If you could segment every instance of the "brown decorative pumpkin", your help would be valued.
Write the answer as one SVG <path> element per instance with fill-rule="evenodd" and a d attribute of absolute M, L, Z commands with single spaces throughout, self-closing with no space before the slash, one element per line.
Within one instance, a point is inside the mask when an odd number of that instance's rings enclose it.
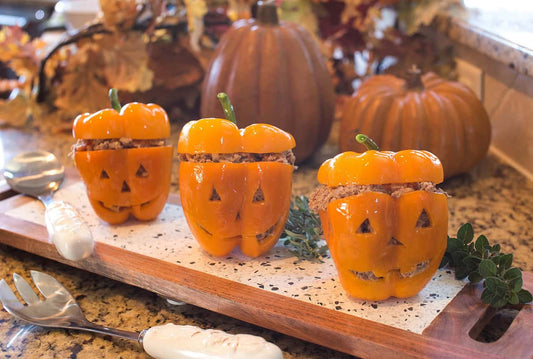
<path fill-rule="evenodd" d="M 355 140 L 355 134 L 363 133 L 374 139 L 382 150 L 398 151 L 404 149 L 420 149 L 430 151 L 441 160 L 446 178 L 469 171 L 485 156 L 490 143 L 491 127 L 487 112 L 474 93 L 466 86 L 460 83 L 446 80 L 433 73 L 427 73 L 422 76 L 416 68 L 410 70 L 408 79 L 404 80 L 391 75 L 377 75 L 367 79 L 346 103 L 340 125 L 340 150 L 362 152 L 365 148 Z"/>
<path fill-rule="evenodd" d="M 278 21 L 277 9 L 273 3 L 258 3 L 256 19 L 237 20 L 221 39 L 207 69 L 202 89 L 201 116 L 224 118 L 224 114 L 216 95 L 220 92 L 226 92 L 234 105 L 237 120 L 242 128 L 255 122 L 271 124 L 293 134 L 297 144 L 294 150 L 296 162 L 300 163 L 311 156 L 327 139 L 332 125 L 335 98 L 333 86 L 326 62 L 317 44 L 308 31 L 298 24 Z"/>

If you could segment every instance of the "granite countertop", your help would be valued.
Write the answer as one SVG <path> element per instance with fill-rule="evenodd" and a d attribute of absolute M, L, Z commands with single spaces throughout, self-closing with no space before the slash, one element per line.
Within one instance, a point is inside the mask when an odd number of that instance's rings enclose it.
<path fill-rule="evenodd" d="M 350 358 L 351 356 L 252 325 L 190 305 L 171 305 L 166 300 L 153 293 L 27 253 L 4 245 L 0 245 L 0 277 L 12 284 L 11 274 L 15 272 L 28 278 L 30 269 L 40 270 L 53 275 L 73 293 L 89 320 L 111 327 L 138 331 L 156 325 L 168 323 L 197 325 L 203 328 L 215 328 L 235 333 L 246 333 L 259 335 L 276 344 L 283 350 L 285 358 Z M 514 253 L 515 265 L 526 271 L 533 271 L 533 184 L 511 167 L 490 154 L 470 173 L 446 181 L 440 186 L 450 195 L 449 202 L 450 217 L 449 233 L 454 234 L 461 223 L 468 222 L 472 223 L 477 234 L 485 234 L 491 242 L 501 243 L 502 251 Z M 26 358 L 143 358 L 147 357 L 136 343 L 110 337 L 70 330 L 55 330 L 36 327 L 12 318 L 5 310 L 0 310 L 0 351 L 5 358 L 21 357 Z M 4 161 L 21 151 L 41 149 L 55 153 L 66 166 L 73 166 L 73 162 L 69 155 L 72 139 L 69 134 L 55 131 L 38 132 L 27 130 L 3 129 L 0 133 L 0 161 Z M 308 194 L 316 187 L 316 171 L 321 162 L 337 152 L 334 137 L 315 157 L 294 172 L 293 194 Z M 172 191 L 177 191 L 177 176 L 174 170 Z M 177 139 L 177 131 L 175 127 L 173 139 Z M 0 168 L 4 167 L 5 162 L 0 162 Z M 175 171 L 178 165 L 175 161 Z"/>
<path fill-rule="evenodd" d="M 505 9 L 505 3 L 500 3 L 498 7 L 492 9 L 489 3 L 486 9 L 468 9 L 468 11 L 452 11 L 440 14 L 437 18 L 436 29 L 453 41 L 474 49 L 480 53 L 500 62 L 522 74 L 533 76 L 533 39 L 531 35 L 533 31 L 533 12 L 529 9 L 522 12 L 514 10 Z"/>

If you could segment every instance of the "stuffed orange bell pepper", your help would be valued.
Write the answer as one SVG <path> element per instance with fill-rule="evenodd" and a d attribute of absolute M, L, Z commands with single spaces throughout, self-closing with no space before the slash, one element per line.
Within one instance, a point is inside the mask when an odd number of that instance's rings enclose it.
<path fill-rule="evenodd" d="M 256 257 L 265 253 L 275 245 L 284 228 L 290 205 L 294 156 L 291 150 L 296 144 L 292 135 L 268 124 L 253 124 L 240 130 L 234 122 L 226 119 L 207 118 L 187 123 L 182 130 L 178 143 L 178 152 L 181 160 L 179 172 L 179 187 L 182 206 L 189 226 L 194 236 L 204 250 L 213 256 L 223 256 L 228 254 L 238 245 L 242 253 L 250 257 Z M 218 96 L 224 104 L 227 118 L 235 120 L 232 108 L 224 93 Z"/>
<path fill-rule="evenodd" d="M 91 205 L 97 215 L 103 220 L 112 224 L 122 223 L 132 215 L 139 220 L 151 220 L 158 216 L 166 202 L 170 187 L 173 150 L 166 142 L 170 134 L 169 120 L 165 111 L 159 106 L 154 104 L 130 103 L 121 108 L 115 90 L 111 90 L 110 94 L 113 108 L 102 110 L 92 114 L 87 113 L 78 116 L 73 123 L 73 135 L 77 142 L 74 148 L 74 158 L 76 166 L 87 188 L 87 194 Z"/>
<path fill-rule="evenodd" d="M 311 195 L 310 206 L 319 212 L 325 237 L 343 288 L 354 297 L 370 300 L 382 300 L 391 296 L 408 297 L 417 294 L 433 276 L 439 265 L 446 249 L 448 218 L 447 195 L 434 186 L 443 181 L 443 168 L 437 157 L 427 151 L 409 150 L 394 152 L 369 150 L 363 153 L 345 152 L 324 162 L 318 171 L 318 180 L 322 185 Z M 360 141 L 369 141 L 365 136 L 357 136 Z"/>

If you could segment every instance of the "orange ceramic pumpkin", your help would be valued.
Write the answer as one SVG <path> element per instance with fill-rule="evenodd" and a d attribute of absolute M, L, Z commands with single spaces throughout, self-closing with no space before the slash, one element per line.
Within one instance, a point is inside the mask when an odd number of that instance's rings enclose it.
<path fill-rule="evenodd" d="M 327 140 L 334 116 L 334 89 L 324 56 L 310 33 L 298 24 L 278 21 L 275 4 L 271 3 L 258 3 L 257 19 L 242 20 L 235 22 L 219 43 L 206 72 L 202 89 L 201 112 L 202 117 L 225 117 L 216 96 L 219 92 L 227 93 L 235 107 L 236 116 L 243 127 L 255 123 L 269 123 L 294 135 L 297 145 L 294 151 L 296 162 L 300 163 L 309 157 Z"/>
<path fill-rule="evenodd" d="M 346 103 L 340 125 L 340 150 L 345 151 L 360 151 L 364 148 L 355 141 L 355 133 L 364 133 L 375 140 L 383 150 L 398 151 L 404 149 L 421 149 L 429 151 L 436 155 L 442 163 L 445 178 L 469 171 L 484 157 L 489 147 L 491 135 L 491 126 L 486 110 L 473 92 L 467 87 L 459 83 L 443 79 L 432 73 L 420 76 L 420 72 L 415 69 L 410 72 L 408 80 L 401 79 L 391 75 L 377 75 L 367 79 Z"/>

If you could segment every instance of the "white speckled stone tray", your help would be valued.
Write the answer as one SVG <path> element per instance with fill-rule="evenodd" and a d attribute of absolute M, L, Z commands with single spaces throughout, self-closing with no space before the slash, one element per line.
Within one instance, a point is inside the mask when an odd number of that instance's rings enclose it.
<path fill-rule="evenodd" d="M 55 198 L 69 202 L 75 206 L 86 220 L 97 241 L 129 251 L 155 258 L 277 294 L 397 328 L 419 334 L 427 327 L 464 286 L 466 282 L 455 280 L 451 271 L 439 270 L 425 288 L 416 296 L 406 299 L 391 299 L 379 302 L 357 300 L 348 296 L 340 285 L 333 262 L 329 257 L 322 263 L 304 261 L 296 262 L 296 258 L 280 243 L 267 255 L 254 259 L 250 259 L 235 251 L 229 256 L 222 258 L 211 257 L 201 249 L 192 236 L 187 226 L 181 206 L 168 203 L 159 218 L 149 223 L 142 223 L 131 219 L 124 224 L 113 226 L 101 221 L 93 212 L 86 197 L 84 184 L 79 182 L 61 189 L 55 194 Z M 6 215 L 44 226 L 44 207 L 39 201 L 33 201 L 7 211 Z"/>

